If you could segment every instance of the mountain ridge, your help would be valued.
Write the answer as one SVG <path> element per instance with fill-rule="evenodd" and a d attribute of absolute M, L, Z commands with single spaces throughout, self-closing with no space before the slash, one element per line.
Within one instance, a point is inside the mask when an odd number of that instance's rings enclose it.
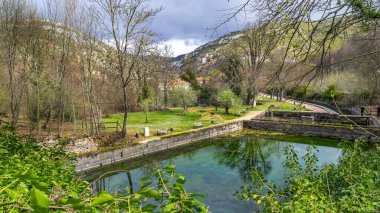
<path fill-rule="evenodd" d="M 239 38 L 242 34 L 243 31 L 233 31 L 222 36 L 205 44 L 198 47 L 193 51 L 186 54 L 179 55 L 175 57 L 172 57 L 172 61 L 178 65 L 181 69 L 183 67 L 185 60 L 189 57 L 195 62 L 194 67 L 195 65 L 196 71 L 198 76 L 203 76 L 207 74 L 211 70 L 215 68 L 218 64 L 211 62 L 215 59 L 217 59 L 221 56 L 219 55 L 218 50 L 228 44 L 235 39 Z"/>

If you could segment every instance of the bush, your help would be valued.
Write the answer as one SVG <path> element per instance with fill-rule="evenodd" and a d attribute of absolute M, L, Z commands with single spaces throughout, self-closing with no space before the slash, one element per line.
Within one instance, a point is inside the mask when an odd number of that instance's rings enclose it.
<path fill-rule="evenodd" d="M 185 113 L 187 108 L 197 103 L 197 95 L 196 91 L 190 88 L 189 89 L 182 87 L 175 87 L 172 92 L 172 98 L 173 103 L 175 106 L 179 105 L 183 107 L 183 114 Z"/>
<path fill-rule="evenodd" d="M 229 109 L 234 107 L 238 107 L 242 105 L 242 103 L 241 99 L 237 96 L 230 90 L 224 90 L 224 91 L 218 94 L 218 99 L 217 97 L 218 102 L 225 108 L 226 115 L 227 114 L 229 113 Z"/>
<path fill-rule="evenodd" d="M 155 211 L 170 212 L 177 212 L 181 209 L 184 212 L 207 212 L 207 207 L 196 198 L 200 195 L 194 194 L 188 194 L 184 189 L 183 185 L 186 181 L 185 177 L 174 173 L 174 167 L 170 166 L 162 169 L 157 169 L 154 173 L 149 175 L 141 180 L 139 190 L 133 194 L 131 193 L 125 196 L 113 196 L 105 192 L 98 193 L 97 197 L 93 196 L 87 182 L 76 177 L 75 167 L 71 163 L 76 157 L 65 153 L 58 148 L 45 148 L 38 145 L 35 140 L 25 136 L 20 136 L 11 131 L 3 130 L 0 135 L 0 212 L 46 212 L 50 211 L 65 212 L 123 212 L 128 210 L 131 212 L 151 212 Z"/>
<path fill-rule="evenodd" d="M 332 102 L 331 101 L 335 100 L 337 101 L 342 99 L 344 94 L 345 93 L 334 86 L 336 85 L 330 85 L 329 87 L 322 91 L 321 96 L 324 100 L 328 101 Z"/>
<path fill-rule="evenodd" d="M 113 117 L 112 114 L 108 113 L 104 115 L 103 118 L 112 118 Z"/>
<path fill-rule="evenodd" d="M 286 95 L 292 96 L 296 98 L 303 99 L 312 99 L 314 95 L 314 90 L 306 86 L 297 86 L 286 92 L 288 94 Z"/>
<path fill-rule="evenodd" d="M 252 199 L 264 206 L 264 211 L 269 212 L 377 212 L 380 208 L 380 204 L 379 200 L 380 194 L 380 148 L 378 144 L 374 149 L 364 139 L 360 139 L 353 145 L 347 142 L 342 145 L 343 150 L 342 154 L 337 165 L 329 164 L 319 167 L 317 164 L 318 159 L 314 153 L 317 151 L 313 146 L 308 147 L 306 155 L 302 157 L 306 165 L 303 167 L 299 162 L 298 154 L 293 147 L 290 146 L 285 149 L 286 160 L 284 166 L 288 169 L 286 180 L 286 187 L 281 189 L 270 183 L 270 181 L 266 180 L 261 172 L 256 169 L 253 173 L 254 185 L 246 187 L 236 195 L 241 199 Z"/>

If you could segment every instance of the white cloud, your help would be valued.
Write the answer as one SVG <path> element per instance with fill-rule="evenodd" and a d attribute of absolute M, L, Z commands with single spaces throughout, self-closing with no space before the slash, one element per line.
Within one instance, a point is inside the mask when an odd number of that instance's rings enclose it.
<path fill-rule="evenodd" d="M 170 47 L 175 57 L 176 56 L 188 53 L 194 50 L 198 47 L 202 45 L 207 42 L 205 42 L 197 39 L 169 39 L 171 40 L 163 41 L 161 42 L 160 46 L 162 46 L 166 45 Z"/>

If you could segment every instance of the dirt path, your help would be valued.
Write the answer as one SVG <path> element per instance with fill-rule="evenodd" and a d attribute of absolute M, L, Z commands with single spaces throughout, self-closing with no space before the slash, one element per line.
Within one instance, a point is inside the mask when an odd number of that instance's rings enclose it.
<path fill-rule="evenodd" d="M 265 111 L 252 111 L 250 112 L 246 115 L 245 116 L 232 120 L 235 121 L 250 120 L 258 116 L 263 113 L 265 113 Z"/>

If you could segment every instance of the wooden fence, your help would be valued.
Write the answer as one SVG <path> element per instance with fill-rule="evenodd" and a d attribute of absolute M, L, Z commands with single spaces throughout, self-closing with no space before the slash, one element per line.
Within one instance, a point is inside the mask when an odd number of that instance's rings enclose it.
<path fill-rule="evenodd" d="M 39 133 L 38 130 L 38 124 L 36 123 L 25 121 L 19 121 L 16 126 L 16 131 L 26 134 L 31 134 L 35 133 L 42 134 L 49 134 L 49 128 L 52 135 L 58 131 L 58 126 L 57 122 L 53 122 L 50 129 L 48 125 L 46 128 L 41 128 Z M 64 123 L 62 129 L 63 134 L 65 135 L 69 134 L 86 133 L 86 126 L 85 121 L 80 121 L 82 122 L 72 123 Z M 113 130 L 117 132 L 121 131 L 122 127 L 122 126 L 119 121 L 115 121 L 117 122 L 101 122 L 95 125 L 100 127 L 101 132 L 102 131 Z"/>
<path fill-rule="evenodd" d="M 115 121 L 117 122 L 101 122 L 97 125 L 100 125 L 100 129 L 115 129 L 116 133 L 117 132 L 119 131 L 119 127 L 121 131 L 122 127 L 119 121 Z"/>

